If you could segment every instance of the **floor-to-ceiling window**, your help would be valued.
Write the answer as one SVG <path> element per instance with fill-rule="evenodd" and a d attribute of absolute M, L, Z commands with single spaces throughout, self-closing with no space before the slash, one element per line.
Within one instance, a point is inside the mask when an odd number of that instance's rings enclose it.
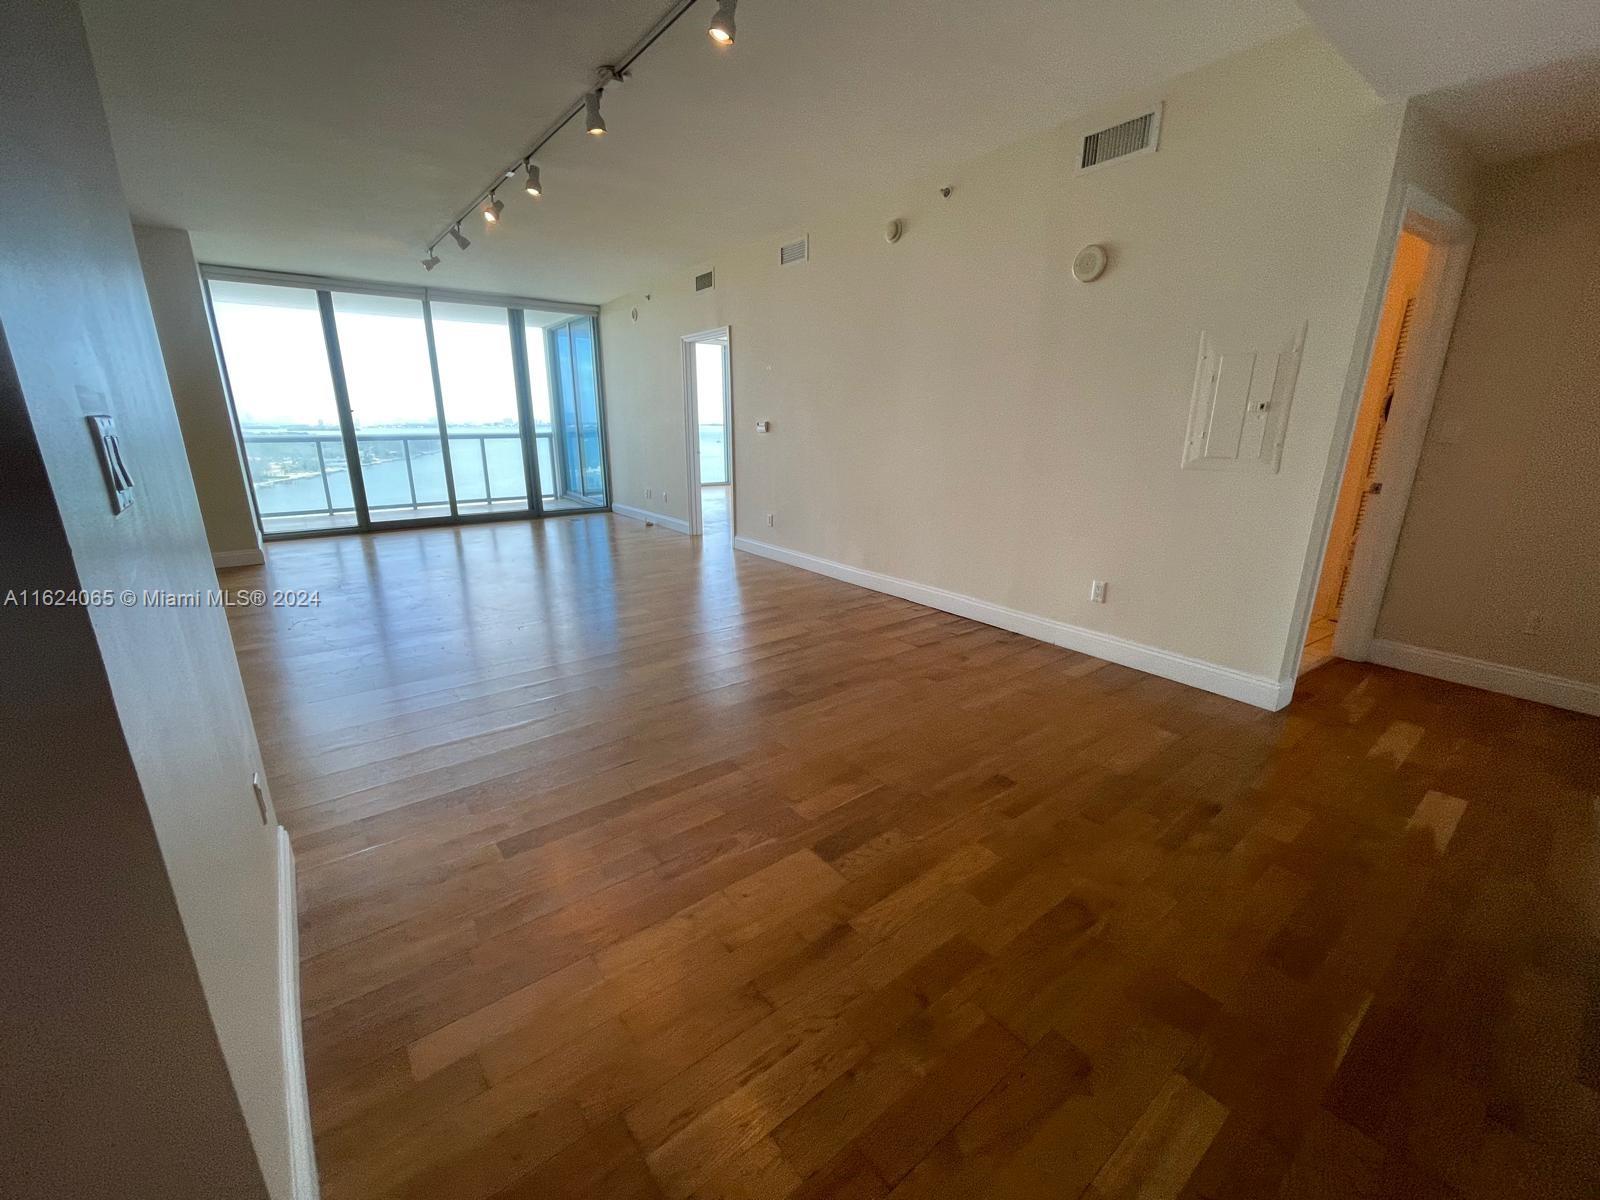
<path fill-rule="evenodd" d="M 317 292 L 306 289 L 218 279 L 210 282 L 211 300 L 248 469 L 264 533 L 356 528 L 358 523 L 341 420 L 329 364 L 324 326 Z"/>
<path fill-rule="evenodd" d="M 729 350 L 724 342 L 697 342 L 693 344 L 697 417 L 697 435 L 701 482 L 704 487 L 728 484 L 730 477 L 730 464 L 725 412 L 726 396 L 726 378 L 725 359 Z"/>
<path fill-rule="evenodd" d="M 599 389 L 594 317 L 581 315 L 552 325 L 544 330 L 552 409 L 554 468 L 558 480 L 550 507 L 565 509 L 603 506 L 607 501 L 607 475 L 604 452 L 604 430 Z"/>
<path fill-rule="evenodd" d="M 443 522 L 604 508 L 608 503 L 603 408 L 593 310 L 574 311 L 489 297 L 209 268 L 205 271 L 219 344 L 262 529 L 269 536 L 372 528 L 402 522 Z"/>
<path fill-rule="evenodd" d="M 463 512 L 516 511 L 529 508 L 523 425 L 518 398 L 510 313 L 506 306 L 433 301 L 430 306 L 438 358 L 442 398 L 457 502 Z"/>
<path fill-rule="evenodd" d="M 355 437 L 360 478 L 372 522 L 379 523 L 450 514 L 450 496 L 430 366 L 423 304 L 420 299 L 335 291 L 331 294 L 338 346 Z"/>

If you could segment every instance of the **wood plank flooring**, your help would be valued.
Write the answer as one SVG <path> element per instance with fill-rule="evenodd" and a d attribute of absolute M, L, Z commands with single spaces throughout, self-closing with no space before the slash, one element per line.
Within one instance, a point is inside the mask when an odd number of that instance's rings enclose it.
<path fill-rule="evenodd" d="M 525 1197 L 1207 1197 L 1596 1197 L 1600 1178 L 1600 721 L 1378 668 L 1336 663 L 1307 676 L 1292 707 L 1278 715 L 670 532 L 600 515 L 272 545 L 267 568 L 226 573 L 225 584 L 316 589 L 319 607 L 233 610 L 233 628 L 277 807 L 299 854 L 305 1042 L 326 1200 L 512 1200 Z"/>

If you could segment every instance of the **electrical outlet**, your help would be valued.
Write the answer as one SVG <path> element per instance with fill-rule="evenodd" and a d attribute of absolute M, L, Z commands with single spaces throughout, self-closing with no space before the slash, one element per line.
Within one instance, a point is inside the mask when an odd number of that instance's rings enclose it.
<path fill-rule="evenodd" d="M 645 491 L 645 499 L 649 500 L 653 498 L 653 489 L 647 488 Z"/>
<path fill-rule="evenodd" d="M 661 499 L 663 503 L 667 502 L 669 498 L 667 490 L 663 490 L 662 493 Z"/>
<path fill-rule="evenodd" d="M 1538 610 L 1529 610 L 1525 616 L 1522 631 L 1524 635 L 1533 636 L 1543 633 L 1545 626 L 1545 614 Z"/>
<path fill-rule="evenodd" d="M 1106 601 L 1106 582 L 1101 580 L 1093 580 L 1091 584 L 1090 597 L 1091 602 L 1103 605 Z"/>
<path fill-rule="evenodd" d="M 766 522 L 769 527 L 773 527 L 775 524 L 775 514 L 769 512 L 766 516 Z"/>

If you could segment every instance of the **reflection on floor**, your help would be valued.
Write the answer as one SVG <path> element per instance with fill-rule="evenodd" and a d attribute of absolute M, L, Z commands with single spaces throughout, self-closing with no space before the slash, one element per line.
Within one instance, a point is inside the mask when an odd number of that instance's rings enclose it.
<path fill-rule="evenodd" d="M 709 538 L 713 537 L 726 539 L 731 536 L 731 524 L 729 512 L 729 488 L 725 485 L 707 485 L 702 488 L 703 535 Z"/>
<path fill-rule="evenodd" d="M 266 534 L 318 531 L 355 530 L 357 516 L 352 508 L 334 511 L 286 516 L 264 516 L 262 523 Z M 372 510 L 374 525 L 430 519 L 450 518 L 451 514 L 447 503 Z M 521 497 L 488 501 L 464 501 L 457 503 L 460 516 L 527 513 L 527 501 Z M 541 500 L 545 513 L 589 511 L 601 507 L 600 501 L 587 501 L 565 497 L 558 498 L 547 496 Z"/>
<path fill-rule="evenodd" d="M 556 512 L 571 512 L 586 511 L 602 507 L 602 501 L 598 498 L 591 501 L 576 499 L 569 496 L 564 496 L 560 498 L 544 497 L 542 504 L 545 513 Z"/>
<path fill-rule="evenodd" d="M 1303 681 L 1288 709 L 1273 713 L 668 530 L 606 515 L 274 543 L 265 567 L 227 572 L 227 586 L 314 589 L 319 607 L 229 609 L 275 805 L 298 854 L 306 1054 L 324 1200 L 610 1200 L 622 1197 L 909 1197 L 1436 1198 L 1594 1197 L 1600 1179 L 1600 987 L 1596 947 L 1600 720 L 1365 664 L 1334 662 Z"/>
<path fill-rule="evenodd" d="M 1334 660 L 1333 642 L 1338 620 L 1334 618 L 1322 618 L 1312 622 L 1308 634 L 1305 650 L 1302 657 L 1299 674 L 1303 675 Z"/>

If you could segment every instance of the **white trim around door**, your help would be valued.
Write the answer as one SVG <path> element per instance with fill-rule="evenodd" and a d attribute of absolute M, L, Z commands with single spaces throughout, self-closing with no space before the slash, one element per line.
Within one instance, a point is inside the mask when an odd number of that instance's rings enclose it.
<path fill-rule="evenodd" d="M 1439 252 L 1433 255 L 1421 288 L 1416 353 L 1396 395 L 1395 414 L 1383 453 L 1384 500 L 1363 528 L 1351 567 L 1334 646 L 1336 656 L 1359 661 L 1367 659 L 1421 453 L 1475 239 L 1475 227 L 1466 217 L 1421 189 L 1406 184 L 1391 218 L 1384 225 L 1381 269 L 1376 269 L 1362 318 L 1360 352 L 1352 362 L 1325 473 L 1279 679 L 1292 692 L 1305 644 L 1363 391 L 1376 349 L 1383 304 L 1402 230 L 1419 234 Z"/>

